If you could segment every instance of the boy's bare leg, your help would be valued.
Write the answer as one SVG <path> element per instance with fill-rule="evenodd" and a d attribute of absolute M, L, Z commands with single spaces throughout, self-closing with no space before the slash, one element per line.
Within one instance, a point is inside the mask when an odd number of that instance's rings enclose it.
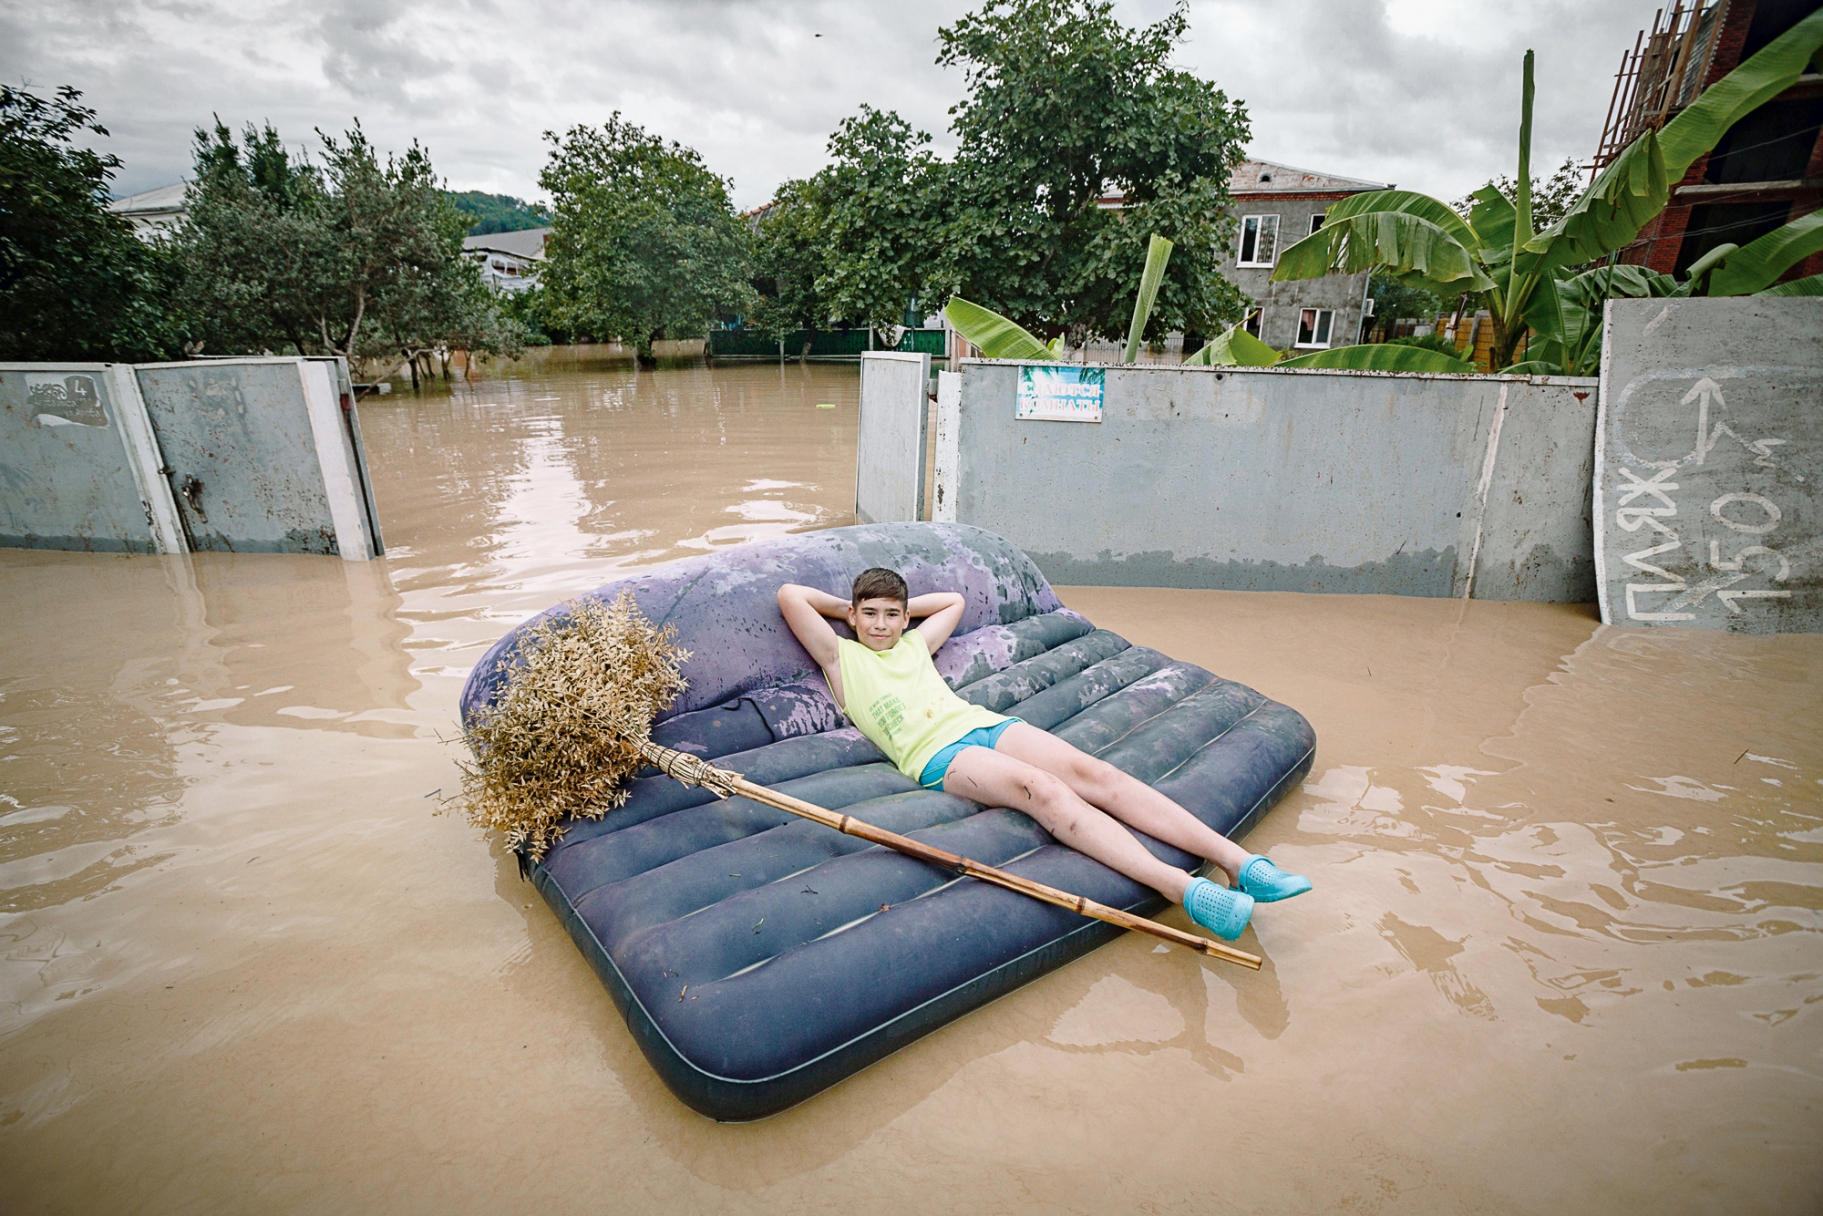
<path fill-rule="evenodd" d="M 1156 890 L 1173 901 L 1181 903 L 1192 876 L 1157 859 L 1118 822 L 1080 797 L 1064 780 L 1004 751 L 977 746 L 964 749 L 951 761 L 943 783 L 944 792 L 990 806 L 1004 806 L 1028 814 L 1060 842 Z M 1001 736 L 1002 742 L 1013 733 L 1011 729 Z"/>
<path fill-rule="evenodd" d="M 1213 862 L 1225 870 L 1232 886 L 1250 853 L 1208 826 L 1166 796 L 1114 766 L 1090 756 L 1064 741 L 1025 723 L 1016 723 L 1003 732 L 997 741 L 996 752 L 1017 759 L 1063 780 L 1080 798 L 1126 824 L 1164 842 Z M 961 756 L 978 749 L 965 749 Z"/>

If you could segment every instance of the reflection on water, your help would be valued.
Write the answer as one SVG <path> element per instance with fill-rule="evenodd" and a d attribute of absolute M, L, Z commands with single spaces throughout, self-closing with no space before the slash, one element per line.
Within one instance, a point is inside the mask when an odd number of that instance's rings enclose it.
<path fill-rule="evenodd" d="M 681 368 L 641 374 L 628 361 L 588 359 L 563 348 L 535 354 L 509 369 L 510 379 L 458 383 L 433 407 L 388 397 L 363 406 L 362 425 L 374 453 L 374 478 L 395 581 L 403 593 L 435 590 L 434 602 L 486 623 L 490 643 L 507 621 L 610 579 L 616 569 L 665 561 L 717 547 L 813 527 L 851 522 L 858 377 L 853 367 L 760 364 Z M 819 401 L 837 404 L 835 410 L 815 410 Z"/>
<path fill-rule="evenodd" d="M 745 1128 L 707 1124 L 664 1091 L 574 946 L 497 848 L 439 809 L 455 788 L 454 699 L 470 663 L 514 621 L 628 568 L 787 531 L 849 522 L 854 477 L 855 369 L 791 364 L 636 371 L 557 349 L 484 379 L 362 405 L 389 556 L 369 566 L 290 556 L 162 558 L 0 551 L 0 1210 L 468 1209 L 481 1194 L 554 1209 L 608 1193 L 639 1209 L 1207 1209 L 1210 1192 L 1238 1210 L 1804 1210 L 1823 1192 L 1814 1146 L 1823 1130 L 1823 640 L 1601 629 L 1583 609 L 1400 599 L 1063 588 L 1064 600 L 1104 626 L 1262 689 L 1310 715 L 1320 737 L 1317 767 L 1252 840 L 1319 884 L 1311 897 L 1262 908 L 1241 943 L 1267 960 L 1255 975 L 1129 937 L 952 1025 L 793 1111 Z"/>

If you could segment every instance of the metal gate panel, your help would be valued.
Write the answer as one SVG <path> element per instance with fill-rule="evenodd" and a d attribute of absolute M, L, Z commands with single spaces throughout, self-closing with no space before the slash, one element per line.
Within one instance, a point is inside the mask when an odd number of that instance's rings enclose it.
<path fill-rule="evenodd" d="M 338 554 L 364 561 L 371 551 L 358 478 L 350 475 L 333 381 L 321 364 L 294 358 L 205 361 L 140 366 L 136 372 L 191 550 Z"/>
<path fill-rule="evenodd" d="M 862 356 L 855 512 L 862 523 L 910 522 L 921 519 L 924 495 L 930 356 L 922 353 L 868 352 Z"/>
<path fill-rule="evenodd" d="M 39 364 L 0 364 L 0 546 L 85 551 L 139 553 L 178 551 L 161 542 L 159 524 L 171 525 L 170 504 L 157 502 L 156 485 L 142 488 L 130 424 L 140 421 L 142 408 L 136 393 L 122 393 L 120 382 L 108 364 Z"/>

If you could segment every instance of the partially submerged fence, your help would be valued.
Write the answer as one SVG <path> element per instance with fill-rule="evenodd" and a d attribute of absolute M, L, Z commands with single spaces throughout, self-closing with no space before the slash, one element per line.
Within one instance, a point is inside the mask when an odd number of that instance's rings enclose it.
<path fill-rule="evenodd" d="M 1816 425 L 1823 396 L 1823 298 L 1617 299 L 1607 304 L 1603 348 L 1603 398 L 1594 477 L 1595 537 L 1603 621 L 1630 626 L 1698 626 L 1752 634 L 1823 631 L 1823 440 Z"/>
<path fill-rule="evenodd" d="M 1009 361 L 964 360 L 958 374 L 939 373 L 931 518 L 978 525 L 1014 540 L 1057 583 L 1398 594 L 1573 602 L 1595 599 L 1590 497 L 1597 382 L 1587 379 L 1413 375 L 1328 371 L 1135 366 L 1080 369 Z M 889 458 L 904 461 L 923 451 L 900 436 Z M 876 407 L 874 381 L 864 380 L 863 418 Z M 863 469 L 888 457 L 863 454 Z"/>
<path fill-rule="evenodd" d="M 166 364 L 0 364 L 0 546 L 131 553 L 176 553 L 194 550 L 336 554 L 353 561 L 366 561 L 383 550 L 347 368 L 339 358 L 233 358 Z"/>

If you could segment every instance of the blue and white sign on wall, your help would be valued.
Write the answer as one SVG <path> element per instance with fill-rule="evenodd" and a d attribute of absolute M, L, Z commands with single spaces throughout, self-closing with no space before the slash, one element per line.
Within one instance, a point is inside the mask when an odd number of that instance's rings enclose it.
<path fill-rule="evenodd" d="M 1064 365 L 1027 366 L 1020 367 L 1020 377 L 1016 399 L 1016 419 L 1098 423 L 1102 421 L 1104 369 Z"/>

